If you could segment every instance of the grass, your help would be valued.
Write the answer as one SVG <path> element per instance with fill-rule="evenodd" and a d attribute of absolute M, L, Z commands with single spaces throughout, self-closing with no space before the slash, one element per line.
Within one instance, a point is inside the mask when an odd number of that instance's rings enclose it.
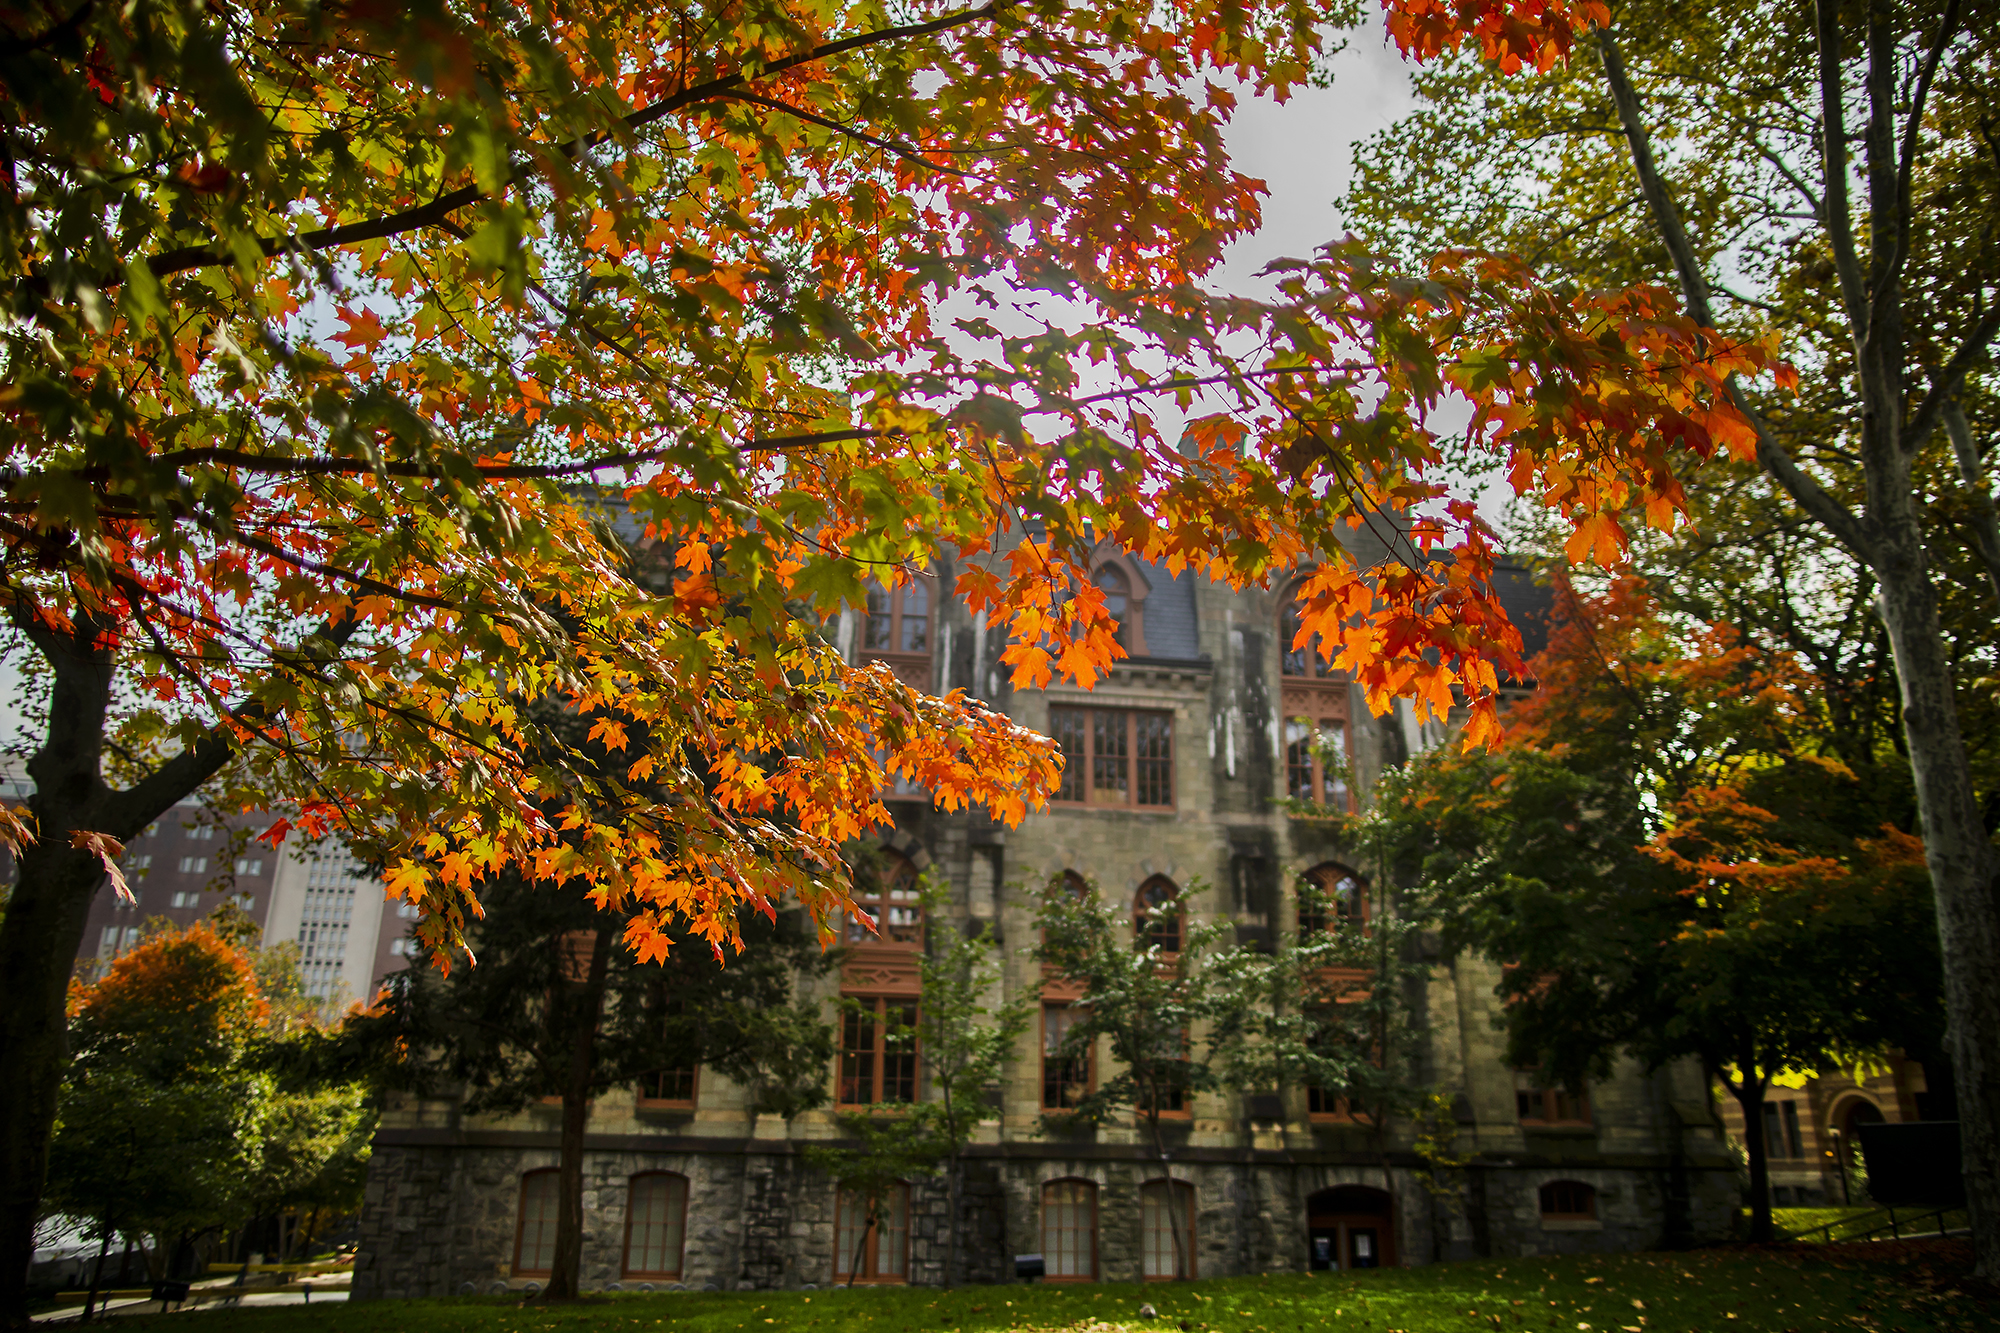
<path fill-rule="evenodd" d="M 1202 1333 L 1458 1333 L 1498 1329 L 1540 1333 L 1812 1333 L 1839 1328 L 1884 1333 L 1971 1333 L 1996 1327 L 1987 1302 L 1958 1285 L 1971 1260 L 1965 1242 L 1937 1241 L 1894 1245 L 1739 1248 L 1673 1253 L 1497 1260 L 1336 1275 L 1220 1279 L 1188 1284 L 970 1287 L 947 1293 L 927 1287 L 796 1292 L 617 1294 L 562 1308 L 484 1297 L 214 1311 L 201 1316 L 200 1333 L 777 1333 L 1003 1333 L 1138 1333 L 1142 1330 L 1198 1330 Z M 1150 1302 L 1158 1317 L 1141 1319 L 1140 1305 Z"/>

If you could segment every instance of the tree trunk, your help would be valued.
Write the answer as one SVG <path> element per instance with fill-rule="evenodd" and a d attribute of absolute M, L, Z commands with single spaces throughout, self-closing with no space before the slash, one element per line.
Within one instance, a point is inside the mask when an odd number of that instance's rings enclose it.
<path fill-rule="evenodd" d="M 562 1096 L 557 1226 L 549 1285 L 543 1295 L 545 1301 L 572 1300 L 579 1296 L 583 1230 L 582 1207 L 584 1136 L 589 1112 L 593 1079 L 594 1041 L 601 1017 L 612 939 L 611 927 L 606 923 L 597 930 L 586 980 L 574 1001 L 570 1056 Z"/>
<path fill-rule="evenodd" d="M 1900 685 L 1904 731 L 1922 820 L 1926 861 L 1936 902 L 1948 1020 L 1947 1043 L 1956 1082 L 1965 1186 L 1975 1247 L 1975 1272 L 1986 1281 L 2000 1280 L 2000 856 L 1984 828 L 1958 718 L 1935 600 L 1913 515 L 1892 557 L 1877 564 L 1880 610 L 1894 653 Z"/>
<path fill-rule="evenodd" d="M 962 1198 L 962 1156 L 956 1149 L 952 1153 L 948 1184 L 948 1212 L 946 1226 L 947 1249 L 944 1278 L 944 1286 L 948 1291 L 958 1284 L 960 1207 Z"/>
<path fill-rule="evenodd" d="M 1904 730 L 1936 905 L 1943 961 L 1949 1049 L 1958 1085 L 1964 1173 L 1978 1278 L 2000 1282 L 2000 856 L 1984 826 L 1965 750 L 1914 488 L 1913 459 L 1937 424 L 1956 430 L 1952 402 L 1993 325 L 1968 337 L 1951 370 L 1935 375 L 1913 423 L 1902 315 L 1902 239 L 1908 235 L 1909 203 L 1895 151 L 1897 52 L 1884 5 L 1870 7 L 1868 26 L 1868 116 L 1865 134 L 1848 132 L 1839 0 L 1819 0 L 1815 7 L 1824 193 L 1820 219 L 1840 272 L 1843 308 L 1854 342 L 1867 513 L 1859 520 L 1799 468 L 1752 411 L 1732 379 L 1730 393 L 1758 428 L 1758 459 L 1800 507 L 1868 567 L 1878 581 L 1878 604 L 1899 679 Z M 1713 327 L 1706 277 L 1651 155 L 1639 103 L 1609 31 L 1599 33 L 1605 71 L 1649 209 L 1680 276 L 1690 315 Z M 1849 143 L 1865 142 L 1870 221 L 1865 272 L 1849 214 Z M 1985 493 L 1976 468 L 1966 469 L 1968 484 Z M 1989 559 L 1983 538 L 1974 544 Z"/>
<path fill-rule="evenodd" d="M 1152 1102 L 1147 1117 L 1164 1181 L 1169 1232 L 1174 1245 L 1176 1269 L 1173 1280 L 1186 1280 L 1192 1275 L 1187 1243 L 1182 1239 L 1182 1223 L 1177 1205 L 1178 1199 L 1169 1156 L 1161 1133 L 1157 1084 L 1152 1084 Z"/>
<path fill-rule="evenodd" d="M 27 767 L 36 789 L 28 802 L 38 827 L 38 841 L 20 850 L 16 879 L 0 928 L 0 976 L 7 978 L 7 1002 L 0 1005 L 0 1067 L 8 1072 L 0 1099 L 0 1323 L 17 1328 L 27 1326 L 27 1284 L 59 1092 L 68 1055 L 65 1003 L 74 960 L 80 948 L 90 905 L 104 875 L 95 858 L 70 846 L 70 833 L 88 827 L 107 795 L 99 767 L 111 682 L 111 654 L 68 637 L 57 639 L 39 635 L 53 670 L 47 738 Z M 80 635 L 92 629 L 88 621 L 79 623 Z"/>
<path fill-rule="evenodd" d="M 94 830 L 125 841 L 219 771 L 234 750 L 227 731 L 214 731 L 126 791 L 112 792 L 100 775 L 113 670 L 112 627 L 85 615 L 76 618 L 72 633 L 57 633 L 18 610 L 14 620 L 49 665 L 51 678 L 45 739 L 26 767 L 36 789 L 27 802 L 35 820 L 37 842 L 20 851 L 15 882 L 0 927 L 0 975 L 8 981 L 7 1003 L 0 1006 L 0 1067 L 9 1075 L 0 1089 L 0 1327 L 26 1328 L 27 1282 L 61 1080 L 68 1060 L 66 994 L 93 900 L 105 877 L 95 856 L 71 846 L 72 833 Z M 326 637 L 335 646 L 353 634 L 352 624 Z"/>
<path fill-rule="evenodd" d="M 101 1242 L 92 1273 L 81 1321 L 88 1322 L 92 1319 L 97 1297 L 101 1284 L 103 1264 L 110 1246 L 112 1231 L 107 1227 Z"/>
<path fill-rule="evenodd" d="M 1745 1121 L 1745 1145 L 1749 1161 L 1752 1222 L 1750 1239 L 1754 1242 L 1771 1242 L 1774 1238 L 1770 1191 L 1768 1151 L 1764 1130 L 1763 1109 L 1766 1089 L 1762 1078 L 1751 1066 L 1739 1070 L 1740 1083 L 1723 1080 L 1739 1103 Z"/>

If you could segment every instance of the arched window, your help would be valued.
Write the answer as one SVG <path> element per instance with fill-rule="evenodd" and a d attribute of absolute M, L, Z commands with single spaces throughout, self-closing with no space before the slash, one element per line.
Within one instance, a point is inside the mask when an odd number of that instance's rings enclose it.
<path fill-rule="evenodd" d="M 552 1271 L 560 1193 L 558 1169 L 548 1168 L 527 1172 L 521 1177 L 516 1246 L 512 1272 L 516 1276 L 546 1276 Z"/>
<path fill-rule="evenodd" d="M 1046 1281 L 1094 1281 L 1097 1276 L 1097 1186 L 1092 1182 L 1079 1179 L 1066 1179 L 1047 1182 L 1042 1189 L 1042 1247 Z"/>
<path fill-rule="evenodd" d="M 1593 1220 L 1597 1218 L 1596 1188 L 1586 1183 L 1575 1181 L 1552 1181 L 1541 1186 L 1539 1192 L 1540 1212 L 1544 1221 L 1572 1221 Z"/>
<path fill-rule="evenodd" d="M 1322 640 L 1314 634 L 1305 645 L 1295 646 L 1303 625 L 1296 587 L 1281 595 L 1279 646 L 1281 654 L 1281 671 L 1284 676 L 1309 679 L 1330 677 L 1334 674 L 1328 661 L 1321 651 Z"/>
<path fill-rule="evenodd" d="M 1367 919 L 1366 882 L 1353 871 L 1337 863 L 1327 862 L 1311 868 L 1302 876 L 1317 892 L 1321 901 L 1312 901 L 1302 895 L 1299 907 L 1299 933 L 1301 937 L 1326 929 L 1334 922 L 1359 926 Z"/>
<path fill-rule="evenodd" d="M 1178 894 L 1177 886 L 1164 875 L 1155 875 L 1145 881 L 1135 894 L 1134 917 L 1134 943 L 1137 948 L 1156 947 L 1163 953 L 1178 953 L 1181 948 L 1183 933 L 1181 915 L 1163 910 Z"/>
<path fill-rule="evenodd" d="M 1128 654 L 1133 652 L 1132 619 L 1135 605 L 1131 596 L 1131 581 L 1117 565 L 1107 564 L 1096 570 L 1095 581 L 1102 594 L 1106 610 L 1117 622 L 1116 639 Z"/>
<path fill-rule="evenodd" d="M 887 662 L 898 677 L 919 690 L 931 689 L 931 660 L 935 595 L 930 576 L 920 574 L 893 588 L 871 581 L 867 589 L 867 612 L 861 635 L 860 660 Z"/>
<path fill-rule="evenodd" d="M 1286 793 L 1290 799 L 1341 812 L 1352 810 L 1352 738 L 1349 727 L 1348 685 L 1344 675 L 1334 672 L 1321 651 L 1317 635 L 1303 646 L 1293 647 L 1302 625 L 1297 598 L 1289 592 L 1281 600 L 1279 631 L 1282 675 L 1280 709 L 1284 722 Z"/>
<path fill-rule="evenodd" d="M 908 1186 L 897 1182 L 877 1201 L 871 1218 L 868 1198 L 862 1193 L 843 1189 L 837 1193 L 834 1266 L 834 1280 L 845 1283 L 851 1275 L 856 1283 L 904 1283 L 908 1276 Z"/>
<path fill-rule="evenodd" d="M 1142 1227 L 1143 1275 L 1146 1280 L 1193 1279 L 1196 1275 L 1195 1250 L 1195 1194 L 1193 1186 L 1183 1181 L 1153 1180 L 1142 1186 Z"/>
<path fill-rule="evenodd" d="M 686 1176 L 670 1172 L 650 1172 L 633 1176 L 629 1182 L 626 1238 L 623 1271 L 624 1277 L 678 1280 L 682 1275 L 688 1183 Z"/>
<path fill-rule="evenodd" d="M 862 866 L 855 878 L 853 901 L 855 906 L 867 912 L 878 924 L 874 932 L 855 914 L 849 913 L 847 941 L 853 944 L 876 944 L 914 950 L 922 946 L 922 917 L 917 868 L 909 858 L 892 849 L 883 847 L 876 862 Z"/>

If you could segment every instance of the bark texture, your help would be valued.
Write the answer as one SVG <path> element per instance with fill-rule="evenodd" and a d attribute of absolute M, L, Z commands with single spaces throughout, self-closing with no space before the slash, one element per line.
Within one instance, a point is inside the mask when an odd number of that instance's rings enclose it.
<path fill-rule="evenodd" d="M 1862 25 L 1866 124 L 1851 136 L 1845 121 L 1850 99 L 1840 0 L 1820 0 L 1814 12 L 1821 129 L 1821 222 L 1833 253 L 1843 309 L 1854 345 L 1859 450 L 1865 476 L 1865 508 L 1853 513 L 1800 468 L 1732 382 L 1731 392 L 1757 428 L 1759 459 L 1792 499 L 1872 572 L 1900 684 L 1903 727 L 1917 798 L 1942 947 L 1950 1056 L 1953 1060 L 1978 1277 L 2000 1281 L 2000 855 L 1984 828 L 1962 733 L 1912 472 L 1914 459 L 1940 425 L 1955 429 L 1955 399 L 1970 368 L 1984 359 L 2000 325 L 2000 312 L 1985 313 L 1948 360 L 1928 373 L 1928 390 L 1917 398 L 1906 381 L 1908 356 L 1903 315 L 1903 274 L 1912 226 L 1909 183 L 1929 81 L 1956 28 L 1957 5 L 1948 5 L 1929 41 L 1902 136 L 1897 135 L 1899 42 L 1890 5 L 1869 0 Z M 1682 284 L 1690 315 L 1705 325 L 1715 326 L 1707 280 L 1652 153 L 1643 113 L 1614 36 L 1599 34 L 1603 66 L 1643 195 Z M 1848 144 L 1859 141 L 1865 152 L 1866 253 L 1857 239 L 1849 183 Z M 1746 1135 L 1761 1142 L 1763 1126 L 1746 1100 Z M 1753 1153 L 1753 1189 L 1769 1214 Z M 1964 480 L 1981 485 L 1975 469 Z"/>

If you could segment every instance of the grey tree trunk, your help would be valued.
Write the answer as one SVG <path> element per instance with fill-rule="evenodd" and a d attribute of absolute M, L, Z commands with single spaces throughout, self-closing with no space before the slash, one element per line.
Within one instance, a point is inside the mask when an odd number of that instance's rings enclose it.
<path fill-rule="evenodd" d="M 1902 278 L 1912 224 L 1908 181 L 1919 137 L 1906 132 L 1899 158 L 1895 123 L 1900 104 L 1908 122 L 1921 122 L 1931 72 L 1955 29 L 1957 4 L 1947 5 L 1912 93 L 1898 90 L 1900 52 L 1890 7 L 1876 0 L 1867 7 L 1864 84 L 1869 112 L 1861 134 L 1849 135 L 1840 0 L 1819 0 L 1815 13 L 1822 144 L 1820 221 L 1835 258 L 1843 309 L 1855 346 L 1866 510 L 1854 514 L 1799 467 L 1732 381 L 1730 393 L 1758 431 L 1758 460 L 1804 512 L 1831 533 L 1876 578 L 1879 610 L 1899 678 L 1905 736 L 1937 911 L 1948 1022 L 1947 1048 L 1954 1064 L 1977 1277 L 2000 1281 L 2000 854 L 1984 828 L 1959 720 L 1912 475 L 1913 459 L 1940 426 L 1955 430 L 1955 402 L 1970 368 L 1984 360 L 2000 324 L 2000 311 L 1985 312 L 1946 363 L 1930 371 L 1927 393 L 1916 400 L 1907 381 Z M 1652 154 L 1641 107 L 1614 37 L 1600 33 L 1603 65 L 1643 196 L 1676 268 L 1692 318 L 1715 327 L 1707 280 Z M 1850 202 L 1848 144 L 1861 141 L 1866 155 L 1867 253 L 1857 243 Z M 1990 495 L 1983 507 L 1974 499 L 1976 546 L 1985 558 Z M 1761 1140 L 1761 1122 L 1745 1128 Z"/>

